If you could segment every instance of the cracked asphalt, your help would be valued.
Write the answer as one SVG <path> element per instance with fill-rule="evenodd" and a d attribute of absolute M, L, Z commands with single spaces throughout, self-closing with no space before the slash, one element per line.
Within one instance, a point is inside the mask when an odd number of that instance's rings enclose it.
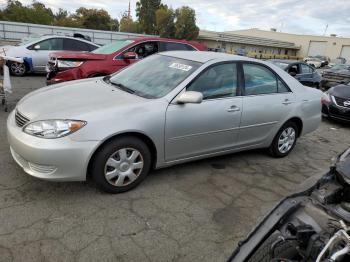
<path fill-rule="evenodd" d="M 194 162 L 152 172 L 146 180 L 133 191 L 117 195 L 105 194 L 96 189 L 93 182 L 79 183 L 50 183 L 33 178 L 25 174 L 11 158 L 6 137 L 6 119 L 8 114 L 0 108 L 0 261 L 145 261 L 225 261 L 234 249 L 239 240 L 243 239 L 260 219 L 282 198 L 290 193 L 301 183 L 313 175 L 320 175 L 326 172 L 331 162 L 331 158 L 350 146 L 350 127 L 325 120 L 317 131 L 300 139 L 293 152 L 285 159 L 275 159 L 266 154 L 264 150 L 258 150 L 240 153 Z M 11 111 L 22 96 L 44 84 L 44 76 L 29 76 L 22 78 L 12 78 L 14 93 L 9 96 L 9 104 Z"/>

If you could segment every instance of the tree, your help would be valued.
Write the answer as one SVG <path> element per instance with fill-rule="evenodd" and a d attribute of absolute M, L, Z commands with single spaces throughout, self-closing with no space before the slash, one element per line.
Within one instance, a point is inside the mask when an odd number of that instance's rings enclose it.
<path fill-rule="evenodd" d="M 102 9 L 89 9 L 82 7 L 76 10 L 75 18 L 81 23 L 82 27 L 91 29 L 104 30 L 111 30 L 113 27 L 116 28 L 116 24 L 112 19 L 108 13 L 108 12 Z"/>
<path fill-rule="evenodd" d="M 195 10 L 189 7 L 185 6 L 184 7 L 178 8 L 175 13 L 176 14 L 175 31 L 175 37 L 179 39 L 181 39 L 192 40 L 197 38 L 199 33 L 199 29 L 196 25 L 196 17 Z"/>
<path fill-rule="evenodd" d="M 119 31 L 121 32 L 138 33 L 139 31 L 139 25 L 138 23 L 133 21 L 131 17 L 130 19 L 127 15 L 125 15 L 121 18 L 120 22 Z"/>
<path fill-rule="evenodd" d="M 156 18 L 155 14 L 157 10 L 161 7 L 161 0 L 141 0 L 136 3 L 136 15 L 142 31 L 147 34 L 154 34 L 156 31 Z"/>
<path fill-rule="evenodd" d="M 156 11 L 156 30 L 160 37 L 173 38 L 174 38 L 175 34 L 175 21 L 174 23 L 175 15 L 174 10 L 170 8 L 170 9 L 165 5 L 164 5 Z"/>

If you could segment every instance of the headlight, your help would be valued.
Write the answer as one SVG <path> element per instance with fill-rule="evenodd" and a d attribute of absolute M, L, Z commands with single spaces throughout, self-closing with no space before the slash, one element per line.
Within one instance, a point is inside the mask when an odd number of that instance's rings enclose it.
<path fill-rule="evenodd" d="M 78 130 L 87 124 L 85 121 L 69 120 L 41 120 L 43 121 L 38 121 L 30 123 L 23 128 L 23 131 L 28 134 L 38 137 L 50 139 L 59 138 L 70 134 Z"/>
<path fill-rule="evenodd" d="M 321 99 L 323 104 L 326 103 L 330 103 L 331 101 L 331 96 L 328 92 L 324 92 Z"/>
<path fill-rule="evenodd" d="M 58 60 L 57 64 L 58 68 L 73 68 L 78 67 L 83 64 L 83 61 L 78 61 L 62 60 Z"/>

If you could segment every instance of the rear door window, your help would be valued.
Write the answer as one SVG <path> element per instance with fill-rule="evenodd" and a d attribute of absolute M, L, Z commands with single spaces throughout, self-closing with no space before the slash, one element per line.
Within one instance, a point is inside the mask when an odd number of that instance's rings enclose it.
<path fill-rule="evenodd" d="M 266 67 L 255 64 L 243 64 L 244 75 L 245 83 L 245 95 L 256 95 L 265 94 L 278 93 L 278 86 L 277 79 L 274 73 L 273 73 L 268 69 Z"/>
<path fill-rule="evenodd" d="M 169 42 L 160 42 L 162 52 L 163 51 L 174 51 L 178 50 L 187 51 L 192 51 L 196 50 L 191 46 L 186 44 L 181 43 Z"/>
<path fill-rule="evenodd" d="M 84 42 L 76 40 L 70 39 L 65 39 L 64 38 L 63 43 L 64 50 L 73 51 L 90 51 L 90 47 Z"/>

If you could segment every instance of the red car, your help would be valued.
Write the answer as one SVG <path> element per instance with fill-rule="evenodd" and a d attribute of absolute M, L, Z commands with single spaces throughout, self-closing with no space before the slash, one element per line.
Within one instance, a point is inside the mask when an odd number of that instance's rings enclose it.
<path fill-rule="evenodd" d="M 158 52 L 177 50 L 202 51 L 207 51 L 207 47 L 197 42 L 189 41 L 158 38 L 137 38 L 135 39 L 125 39 L 116 41 L 101 47 L 91 52 L 55 52 L 50 54 L 50 58 L 47 67 L 47 85 L 66 81 L 108 75 L 118 71 L 123 68 L 141 59 Z"/>

